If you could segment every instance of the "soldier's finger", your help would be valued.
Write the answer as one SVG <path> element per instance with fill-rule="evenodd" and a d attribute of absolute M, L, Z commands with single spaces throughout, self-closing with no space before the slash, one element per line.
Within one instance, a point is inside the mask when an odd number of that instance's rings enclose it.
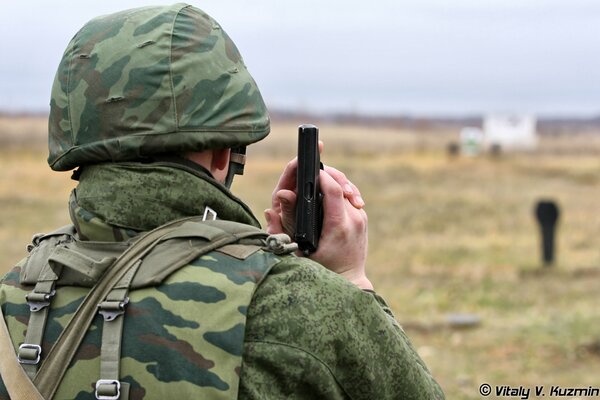
<path fill-rule="evenodd" d="M 286 166 L 272 194 L 272 201 L 275 202 L 277 193 L 282 190 L 296 191 L 296 179 L 298 162 L 296 157 L 286 165 Z"/>
<path fill-rule="evenodd" d="M 326 171 L 320 171 L 320 181 L 321 191 L 324 197 L 323 199 L 324 227 L 330 223 L 332 228 L 342 223 L 345 219 L 345 200 L 343 190 L 339 183 Z"/>
<path fill-rule="evenodd" d="M 365 203 L 357 187 L 348 179 L 344 173 L 331 166 L 325 166 L 325 171 L 334 178 L 343 189 L 344 197 L 348 198 L 348 199 L 353 206 L 359 209 L 364 207 Z"/>
<path fill-rule="evenodd" d="M 281 219 L 278 212 L 273 209 L 266 209 L 264 212 L 264 216 L 267 224 L 265 230 L 270 234 L 275 234 L 284 233 L 283 228 L 281 223 Z"/>
<path fill-rule="evenodd" d="M 275 194 L 281 205 L 281 211 L 280 215 L 283 232 L 293 237 L 295 231 L 296 211 L 296 205 L 297 197 L 295 192 L 288 190 L 282 190 Z"/>
<path fill-rule="evenodd" d="M 349 197 L 350 202 L 357 208 L 362 209 L 365 205 L 365 203 L 357 186 L 355 185 L 350 181 L 348 181 L 353 193 L 352 193 L 351 197 Z"/>

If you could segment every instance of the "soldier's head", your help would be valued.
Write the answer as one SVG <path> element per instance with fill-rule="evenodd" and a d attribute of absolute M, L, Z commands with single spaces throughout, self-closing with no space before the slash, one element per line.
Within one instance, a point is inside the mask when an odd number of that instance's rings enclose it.
<path fill-rule="evenodd" d="M 236 46 L 217 22 L 198 8 L 181 3 L 172 6 L 138 8 L 96 18 L 87 23 L 71 40 L 59 65 L 52 91 L 49 125 L 49 165 L 53 170 L 64 171 L 91 164 L 149 159 L 164 154 L 193 154 L 209 150 L 232 149 L 230 173 L 241 172 L 246 145 L 262 140 L 269 132 L 269 118 L 263 99 Z"/>

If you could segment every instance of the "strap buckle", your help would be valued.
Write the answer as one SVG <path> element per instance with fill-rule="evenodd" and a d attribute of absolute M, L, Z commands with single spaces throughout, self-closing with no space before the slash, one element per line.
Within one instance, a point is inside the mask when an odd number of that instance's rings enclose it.
<path fill-rule="evenodd" d="M 129 298 L 127 297 L 121 301 L 115 300 L 106 300 L 99 304 L 98 303 L 99 312 L 104 318 L 105 321 L 112 321 L 124 313 L 125 307 L 129 302 Z"/>
<path fill-rule="evenodd" d="M 121 383 L 117 380 L 100 379 L 96 383 L 95 389 L 95 393 L 96 399 L 101 400 L 118 400 L 120 396 Z"/>
<path fill-rule="evenodd" d="M 37 292 L 34 290 L 25 296 L 31 312 L 36 312 L 50 305 L 51 300 L 55 295 L 57 291 L 53 290 L 49 293 Z"/>
<path fill-rule="evenodd" d="M 42 350 L 40 345 L 23 343 L 19 347 L 17 354 L 17 358 L 19 363 L 23 364 L 36 365 L 38 364 L 41 358 L 41 354 Z"/>
<path fill-rule="evenodd" d="M 202 221 L 212 220 L 216 220 L 217 218 L 217 212 L 208 206 L 205 206 L 205 208 L 203 216 Z"/>

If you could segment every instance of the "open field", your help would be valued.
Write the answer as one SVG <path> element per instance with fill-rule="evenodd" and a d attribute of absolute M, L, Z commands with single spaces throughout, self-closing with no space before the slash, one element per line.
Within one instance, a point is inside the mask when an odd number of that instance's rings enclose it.
<path fill-rule="evenodd" d="M 543 137 L 539 152 L 528 154 L 509 154 L 496 158 L 450 158 L 445 152 L 446 144 L 457 136 L 456 132 L 414 132 L 377 128 L 349 128 L 321 125 L 321 135 L 325 143 L 324 161 L 344 171 L 362 191 L 369 216 L 370 247 L 369 274 L 378 292 L 386 298 L 418 350 L 446 392 L 449 399 L 480 399 L 478 388 L 481 383 L 530 387 L 559 385 L 563 387 L 600 387 L 600 135 Z M 68 192 L 74 185 L 69 173 L 52 173 L 47 166 L 43 121 L 0 119 L 0 269 L 6 270 L 22 256 L 33 232 L 47 231 L 69 222 L 66 208 Z M 272 135 L 264 142 L 250 148 L 246 176 L 235 179 L 234 192 L 246 199 L 261 221 L 280 171 L 296 150 L 295 124 L 274 124 Z M 561 208 L 557 261 L 553 268 L 541 269 L 538 232 L 532 213 L 536 200 L 554 198 Z M 447 324 L 448 314 L 466 313 L 478 316 L 482 322 L 472 329 L 458 329 Z"/>

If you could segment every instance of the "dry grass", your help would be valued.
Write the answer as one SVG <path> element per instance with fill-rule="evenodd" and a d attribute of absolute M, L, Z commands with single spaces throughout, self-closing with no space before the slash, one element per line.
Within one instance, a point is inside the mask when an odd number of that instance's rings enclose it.
<path fill-rule="evenodd" d="M 445 155 L 445 145 L 455 138 L 456 132 L 435 133 L 340 127 L 322 125 L 321 132 L 326 145 L 324 161 L 346 172 L 361 189 L 370 219 L 370 276 L 378 291 L 386 298 L 450 399 L 477 399 L 480 383 L 532 386 L 538 385 L 599 386 L 600 356 L 600 218 L 600 145 L 598 136 L 545 138 L 538 153 L 506 155 L 500 158 L 454 159 Z M 5 269 L 20 258 L 32 232 L 45 231 L 67 222 L 66 201 L 72 183 L 66 174 L 50 173 L 45 163 L 46 153 L 37 146 L 6 145 L 0 130 L 2 149 L 0 161 L 0 263 Z M 269 203 L 270 193 L 284 164 L 295 153 L 295 125 L 276 125 L 266 141 L 250 148 L 246 177 L 237 179 L 233 188 L 260 216 Z M 533 206 L 539 198 L 554 198 L 561 207 L 557 262 L 553 269 L 540 268 L 537 231 L 533 216 Z M 467 330 L 452 329 L 446 322 L 447 313 L 473 313 L 481 318 L 480 326 Z M 28 133 L 33 138 L 44 143 L 44 134 Z M 0 120 L 0 129 L 8 125 Z"/>

